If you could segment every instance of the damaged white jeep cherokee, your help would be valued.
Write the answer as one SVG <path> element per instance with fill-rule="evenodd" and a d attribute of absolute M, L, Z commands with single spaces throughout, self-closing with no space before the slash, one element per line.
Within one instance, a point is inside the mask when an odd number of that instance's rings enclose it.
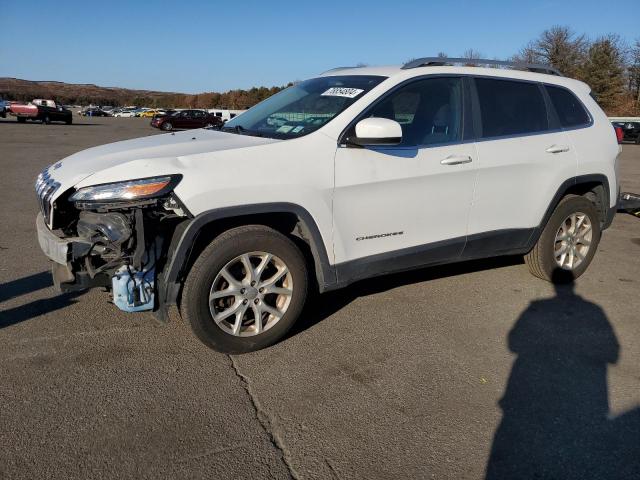
<path fill-rule="evenodd" d="M 400 67 L 336 69 L 282 91 L 227 123 L 221 130 L 205 129 L 147 137 L 84 150 L 50 166 L 38 176 L 36 187 L 41 209 L 36 223 L 40 245 L 52 262 L 55 284 L 63 291 L 109 287 L 115 304 L 124 311 L 150 310 L 166 322 L 168 305 L 177 305 L 201 341 L 222 352 L 246 352 L 267 346 L 281 339 L 300 315 L 309 290 L 328 291 L 367 277 L 424 266 L 506 254 L 523 254 L 533 274 L 549 281 L 556 270 L 573 279 L 583 273 L 595 254 L 602 230 L 611 224 L 619 191 L 616 169 L 619 150 L 611 123 L 589 94 L 588 86 L 541 65 L 515 65 L 476 59 L 473 64 L 507 66 L 501 69 L 461 66 L 468 60 L 423 58 Z"/>

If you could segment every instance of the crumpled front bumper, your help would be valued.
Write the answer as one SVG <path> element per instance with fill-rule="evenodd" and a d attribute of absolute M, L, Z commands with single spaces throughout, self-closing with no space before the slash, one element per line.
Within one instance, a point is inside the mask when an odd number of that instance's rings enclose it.
<path fill-rule="evenodd" d="M 66 265 L 70 262 L 86 255 L 89 251 L 91 247 L 91 243 L 78 237 L 66 238 L 61 238 L 57 236 L 46 226 L 42 213 L 39 213 L 36 220 L 36 226 L 38 239 L 40 247 L 47 257 L 56 263 Z"/>
<path fill-rule="evenodd" d="M 88 254 L 93 244 L 78 237 L 65 238 L 61 238 L 56 235 L 46 226 L 42 213 L 39 213 L 36 220 L 36 226 L 38 241 L 41 248 L 44 253 L 52 262 L 52 273 L 54 284 L 58 290 L 63 291 L 79 290 L 90 287 L 91 285 L 84 276 L 77 278 L 77 272 L 74 272 L 72 262 L 80 259 Z"/>

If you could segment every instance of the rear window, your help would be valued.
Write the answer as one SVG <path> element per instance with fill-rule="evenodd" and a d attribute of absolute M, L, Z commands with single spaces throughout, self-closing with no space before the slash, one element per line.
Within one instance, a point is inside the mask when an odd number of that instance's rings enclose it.
<path fill-rule="evenodd" d="M 482 138 L 502 136 L 530 134 L 548 130 L 549 124 L 543 95 L 537 84 L 533 83 L 494 79 L 479 78 L 475 79 L 480 104 L 482 125 Z"/>
<path fill-rule="evenodd" d="M 590 122 L 590 118 L 581 102 L 577 99 L 575 95 L 568 90 L 563 88 L 545 85 L 547 91 L 559 118 L 560 123 L 562 127 L 574 127 L 586 125 Z"/>

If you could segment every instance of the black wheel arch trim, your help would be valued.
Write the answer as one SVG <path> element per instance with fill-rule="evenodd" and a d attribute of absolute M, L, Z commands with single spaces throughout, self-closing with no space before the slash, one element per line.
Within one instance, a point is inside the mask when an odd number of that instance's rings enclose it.
<path fill-rule="evenodd" d="M 603 201 L 606 212 L 602 227 L 603 230 L 609 227 L 613 219 L 617 207 L 610 207 L 611 192 L 608 177 L 603 174 L 584 174 L 566 180 L 559 186 L 544 215 L 538 226 L 532 230 L 531 235 L 527 243 L 527 247 L 530 251 L 538 240 L 555 209 L 562 199 L 570 190 L 573 187 L 586 184 L 596 183 L 600 183 L 603 187 L 604 196 Z"/>
<path fill-rule="evenodd" d="M 603 223 L 603 230 L 610 225 L 616 210 L 610 206 L 611 193 L 608 178 L 602 174 L 589 174 L 574 177 L 563 182 L 558 188 L 538 226 L 534 228 L 498 231 L 469 236 L 464 239 L 456 239 L 363 258 L 337 265 L 330 264 L 324 242 L 316 222 L 306 209 L 296 204 L 288 203 L 267 203 L 223 208 L 206 211 L 179 225 L 171 242 L 168 263 L 160 275 L 158 296 L 155 309 L 157 318 L 162 321 L 167 321 L 166 305 L 176 305 L 181 287 L 181 278 L 199 234 L 206 225 L 219 220 L 249 215 L 269 213 L 290 213 L 295 215 L 303 230 L 299 234 L 309 245 L 314 259 L 317 282 L 321 292 L 339 288 L 363 278 L 430 265 L 508 254 L 524 254 L 534 246 L 558 204 L 571 188 L 582 184 L 597 183 L 602 184 L 607 215 Z M 398 266 L 397 255 L 404 255 L 408 258 Z"/>
<path fill-rule="evenodd" d="M 330 264 L 324 242 L 319 229 L 311 214 L 304 208 L 296 204 L 283 203 L 269 203 L 227 207 L 202 212 L 189 221 L 184 222 L 183 227 L 174 236 L 170 249 L 173 251 L 164 270 L 161 275 L 161 286 L 159 303 L 156 307 L 162 309 L 164 305 L 172 305 L 176 304 L 181 287 L 181 278 L 183 271 L 189 260 L 194 244 L 203 228 L 215 221 L 250 215 L 270 213 L 286 213 L 295 214 L 302 229 L 299 233 L 303 240 L 307 241 L 314 259 L 316 275 L 320 291 L 324 291 L 331 288 L 336 282 L 335 268 Z"/>

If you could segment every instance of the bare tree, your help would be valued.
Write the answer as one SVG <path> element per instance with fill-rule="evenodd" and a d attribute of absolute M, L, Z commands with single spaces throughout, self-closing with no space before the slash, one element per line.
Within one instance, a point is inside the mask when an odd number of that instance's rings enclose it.
<path fill-rule="evenodd" d="M 483 54 L 480 52 L 472 48 L 467 48 L 462 55 L 462 58 L 473 60 L 474 59 L 479 59 L 483 58 Z M 477 64 L 473 62 L 469 62 L 464 65 L 468 66 L 477 66 Z"/>
<path fill-rule="evenodd" d="M 548 64 L 556 68 L 565 75 L 571 77 L 581 77 L 581 66 L 583 65 L 589 47 L 589 43 L 585 35 L 576 35 L 569 27 L 563 26 L 554 26 L 549 29 L 544 31 L 538 39 L 532 41 L 519 52 L 513 59 L 528 63 L 539 63 Z"/>
<path fill-rule="evenodd" d="M 631 94 L 634 97 L 636 110 L 640 110 L 640 38 L 635 40 L 635 44 L 629 49 L 628 76 L 628 87 Z"/>

